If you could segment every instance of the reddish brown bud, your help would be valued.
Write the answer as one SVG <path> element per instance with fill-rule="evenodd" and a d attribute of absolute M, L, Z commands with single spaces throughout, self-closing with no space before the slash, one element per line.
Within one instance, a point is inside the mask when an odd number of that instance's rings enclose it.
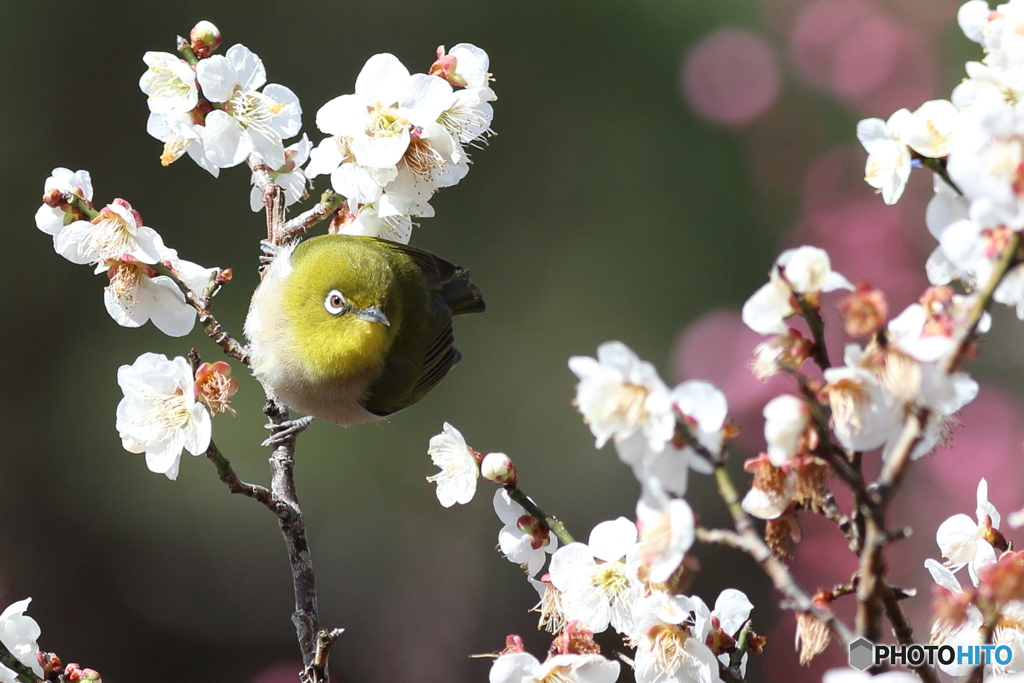
<path fill-rule="evenodd" d="M 464 87 L 468 85 L 464 78 L 460 75 L 456 73 L 457 65 L 457 60 L 455 56 L 445 54 L 445 46 L 441 45 L 436 49 L 437 59 L 432 65 L 429 70 L 429 75 L 437 76 L 446 80 L 453 86 L 460 87 Z"/>
<path fill-rule="evenodd" d="M 865 283 L 858 283 L 854 292 L 844 297 L 838 304 L 839 312 L 843 320 L 845 334 L 853 337 L 868 336 L 876 333 L 885 326 L 888 313 L 887 304 L 884 293 Z"/>
<path fill-rule="evenodd" d="M 203 20 L 197 23 L 190 33 L 190 46 L 197 57 L 202 58 L 208 57 L 211 54 L 218 48 L 221 42 L 221 35 L 218 28 L 209 21 Z"/>
<path fill-rule="evenodd" d="M 65 208 L 70 202 L 70 198 L 64 193 L 57 189 L 52 189 L 43 194 L 42 199 L 43 203 L 53 208 Z"/>
<path fill-rule="evenodd" d="M 218 286 L 223 286 L 229 283 L 233 277 L 233 268 L 227 268 L 225 269 L 219 269 L 216 277 L 215 284 Z"/>

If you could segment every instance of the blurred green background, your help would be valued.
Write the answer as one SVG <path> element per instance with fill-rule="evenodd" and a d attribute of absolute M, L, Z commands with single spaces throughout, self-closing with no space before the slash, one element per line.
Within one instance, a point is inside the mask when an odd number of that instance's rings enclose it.
<path fill-rule="evenodd" d="M 805 177 L 816 158 L 833 148 L 852 148 L 857 118 L 891 113 L 837 96 L 799 76 L 790 44 L 795 18 L 810 2 L 648 0 L 637 2 L 248 2 L 229 0 L 127 3 L 97 0 L 46 3 L 6 0 L 0 4 L 0 136 L 3 152 L 0 181 L 6 208 L 0 375 L 0 603 L 31 596 L 44 650 L 98 669 L 109 683 L 167 677 L 235 683 L 297 670 L 289 570 L 276 522 L 261 505 L 226 493 L 209 463 L 185 455 L 177 482 L 147 472 L 142 456 L 124 452 L 114 427 L 117 369 L 147 350 L 180 356 L 194 345 L 208 361 L 220 353 L 197 329 L 186 339 L 169 339 L 151 327 L 120 329 L 102 309 L 104 279 L 53 254 L 50 238 L 32 227 L 44 180 L 57 165 L 91 171 L 98 205 L 123 196 L 183 257 L 207 266 L 234 267 L 235 279 L 214 302 L 221 321 L 239 336 L 255 277 L 263 217 L 248 210 L 249 172 L 227 169 L 216 181 L 186 158 L 166 169 L 157 162 L 162 145 L 145 134 L 146 100 L 137 87 L 146 50 L 166 50 L 200 18 L 218 24 L 226 46 L 240 41 L 263 58 L 271 81 L 289 85 L 303 102 L 305 130 L 319 142 L 312 120 L 320 104 L 351 89 L 368 56 L 392 51 L 414 72 L 428 69 L 438 44 L 474 43 L 489 52 L 497 97 L 493 138 L 462 183 L 435 196 L 436 218 L 422 220 L 412 242 L 471 269 L 490 306 L 486 315 L 458 320 L 456 335 L 465 360 L 427 400 L 383 424 L 347 429 L 316 423 L 299 441 L 297 480 L 317 572 L 322 624 L 348 629 L 331 656 L 335 681 L 484 681 L 490 663 L 467 655 L 499 650 L 507 633 L 520 633 L 538 657 L 549 642 L 535 631 L 534 594 L 518 569 L 494 552 L 499 524 L 490 507 L 494 488 L 483 482 L 473 503 L 443 511 L 424 477 L 433 472 L 426 443 L 449 420 L 479 451 L 505 451 L 515 459 L 524 489 L 583 540 L 597 521 L 633 515 L 638 486 L 610 449 L 595 453 L 592 438 L 571 404 L 575 379 L 565 365 L 570 354 L 592 354 L 602 340 L 621 339 L 673 380 L 673 344 L 691 321 L 720 307 L 736 309 L 757 286 L 803 216 Z M 751 120 L 725 127 L 697 116 L 680 90 L 684 59 L 696 42 L 726 24 L 754 31 L 775 55 L 782 76 L 776 101 Z M 955 28 L 955 2 L 874 5 L 940 48 L 934 94 L 948 93 L 973 50 Z M 268 482 L 260 387 L 242 375 L 236 417 L 217 417 L 214 438 L 245 480 Z M 709 602 L 727 585 L 749 590 L 758 632 L 771 631 L 775 598 L 745 557 L 700 547 L 701 572 L 693 589 Z M 705 478 L 693 477 L 688 498 L 709 526 L 726 520 Z M 848 155 L 854 185 L 862 171 L 863 154 Z M 912 248 L 918 269 L 929 248 L 926 237 Z M 920 210 L 908 223 L 923 234 Z M 773 643 L 791 660 L 788 641 Z"/>

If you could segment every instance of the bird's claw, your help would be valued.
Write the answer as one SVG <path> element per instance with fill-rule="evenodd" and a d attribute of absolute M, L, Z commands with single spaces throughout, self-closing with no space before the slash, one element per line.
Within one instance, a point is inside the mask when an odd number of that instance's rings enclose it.
<path fill-rule="evenodd" d="M 271 423 L 264 426 L 271 431 L 271 435 L 267 439 L 262 442 L 261 446 L 269 448 L 276 448 L 281 445 L 287 440 L 297 435 L 306 429 L 315 418 L 312 416 L 303 416 L 303 417 L 278 423 Z"/>
<path fill-rule="evenodd" d="M 260 244 L 261 252 L 262 252 L 259 258 L 261 269 L 268 267 L 273 263 L 282 248 L 269 240 L 261 240 Z"/>

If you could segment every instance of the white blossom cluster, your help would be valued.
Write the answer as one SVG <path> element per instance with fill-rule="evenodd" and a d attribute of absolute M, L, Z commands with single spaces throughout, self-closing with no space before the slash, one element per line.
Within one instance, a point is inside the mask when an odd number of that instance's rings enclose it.
<path fill-rule="evenodd" d="M 1024 154 L 1024 111 L 1019 105 L 1024 97 L 1024 2 L 1016 0 L 992 8 L 983 0 L 972 0 L 961 7 L 957 19 L 965 35 L 985 48 L 984 59 L 966 63 L 967 78 L 954 89 L 949 100 L 928 101 L 913 113 L 901 108 L 885 122 L 870 118 L 858 124 L 858 136 L 868 153 L 866 181 L 879 190 L 888 205 L 899 200 L 913 166 L 926 166 L 938 171 L 934 181 L 935 193 L 926 214 L 927 229 L 939 243 L 927 262 L 928 279 L 937 286 L 958 280 L 969 289 L 984 288 L 1010 236 L 1024 228 L 1024 188 L 1021 171 Z M 993 299 L 1016 309 L 1018 316 L 1024 320 L 1024 269 L 1018 265 L 1003 279 Z"/>
<path fill-rule="evenodd" d="M 333 189 L 347 199 L 349 216 L 339 231 L 345 234 L 365 234 L 408 243 L 414 217 L 429 217 L 435 214 L 428 201 L 438 189 L 456 184 L 468 173 L 470 160 L 465 147 L 483 142 L 489 133 L 493 112 L 490 102 L 497 98 L 490 86 L 489 59 L 485 51 L 463 42 L 444 54 L 444 47 L 438 49 L 438 60 L 429 74 L 412 74 L 394 55 L 383 53 L 369 58 L 356 80 L 354 94 L 343 95 L 326 103 L 316 114 L 316 126 L 327 135 L 312 151 L 306 173 L 310 178 L 329 174 Z"/>
<path fill-rule="evenodd" d="M 32 618 L 24 615 L 31 601 L 30 597 L 8 605 L 0 615 L 0 641 L 21 664 L 32 669 L 36 676 L 42 678 L 44 674 L 38 658 L 39 650 L 37 642 L 41 632 L 37 622 Z M 0 683 L 18 683 L 19 679 L 16 672 L 0 663 Z"/>
<path fill-rule="evenodd" d="M 620 341 L 601 344 L 596 358 L 574 356 L 568 364 L 579 379 L 576 403 L 600 446 L 613 441 L 621 459 L 632 468 L 642 488 L 635 522 L 623 517 L 600 523 L 592 530 L 587 543 L 573 542 L 559 548 L 557 539 L 540 526 L 503 487 L 496 491 L 493 508 L 504 525 L 499 535 L 499 548 L 509 560 L 523 566 L 540 597 L 541 625 L 553 632 L 584 632 L 589 636 L 614 628 L 635 651 L 635 678 L 642 683 L 698 681 L 719 682 L 719 664 L 730 664 L 724 643 L 731 643 L 748 619 L 753 606 L 741 591 L 730 589 L 722 592 L 712 610 L 698 597 L 685 594 L 678 586 L 686 554 L 695 540 L 695 517 L 684 498 L 690 469 L 709 474 L 713 465 L 693 448 L 677 438 L 676 422 L 681 419 L 707 455 L 719 452 L 727 411 L 725 396 L 708 382 L 690 381 L 669 390 L 650 363 L 641 360 Z M 594 654 L 555 654 L 542 663 L 522 651 L 507 651 L 496 660 L 490 676 L 492 683 L 548 680 L 552 667 L 561 667 L 559 680 L 593 682 L 617 680 L 619 665 Z M 431 441 L 430 455 L 443 470 L 429 480 L 438 482 L 437 496 L 443 505 L 471 500 L 480 471 L 480 455 L 467 446 L 461 435 L 449 425 Z M 536 579 L 550 556 L 547 573 Z"/>

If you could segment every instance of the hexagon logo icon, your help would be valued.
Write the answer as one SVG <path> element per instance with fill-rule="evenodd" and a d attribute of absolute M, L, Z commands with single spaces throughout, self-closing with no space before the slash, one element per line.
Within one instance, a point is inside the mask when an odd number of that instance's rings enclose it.
<path fill-rule="evenodd" d="M 849 662 L 850 666 L 859 670 L 863 671 L 872 665 L 874 648 L 873 644 L 865 638 L 859 638 L 849 643 Z"/>

